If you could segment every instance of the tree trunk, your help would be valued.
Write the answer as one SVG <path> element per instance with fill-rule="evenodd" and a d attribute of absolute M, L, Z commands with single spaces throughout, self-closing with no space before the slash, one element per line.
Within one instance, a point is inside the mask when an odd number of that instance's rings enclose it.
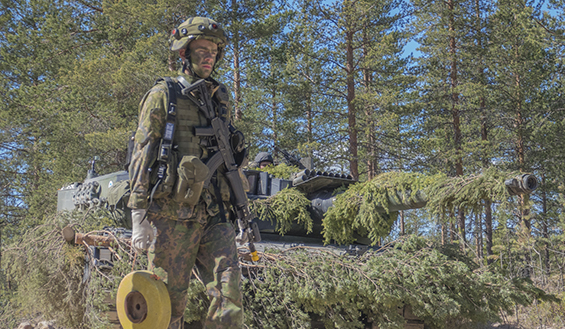
<path fill-rule="evenodd" d="M 314 142 L 313 141 L 313 122 L 312 101 L 312 93 L 310 89 L 311 88 L 308 88 L 308 92 L 306 102 L 307 109 L 306 107 L 307 127 L 307 139 L 308 143 Z M 310 157 L 313 154 L 309 154 Z"/>
<path fill-rule="evenodd" d="M 237 42 L 234 41 L 233 61 L 234 63 L 234 109 L 235 114 L 234 119 L 236 121 L 243 119 L 243 114 L 241 108 L 241 82 L 239 57 L 239 50 L 237 47 Z"/>
<path fill-rule="evenodd" d="M 486 101 L 484 96 L 480 96 L 479 103 L 480 103 L 481 123 L 480 129 L 481 131 L 481 137 L 483 153 L 481 154 L 483 167 L 484 170 L 488 169 L 491 162 L 485 149 L 488 144 L 488 123 L 486 107 Z M 493 255 L 492 248 L 493 244 L 492 219 L 492 204 L 491 200 L 484 200 L 484 212 L 485 216 L 484 221 L 485 226 L 484 237 L 486 241 L 487 264 L 491 264 L 492 259 L 488 257 Z M 482 30 L 481 17 L 481 10 L 479 0 L 475 0 L 477 44 L 479 49 L 482 49 L 483 42 L 480 32 Z M 478 67 L 481 84 L 486 86 L 487 82 L 484 72 L 485 72 L 484 65 Z M 483 233 L 482 229 L 478 232 L 481 236 L 481 241 L 483 241 Z M 482 55 L 478 62 L 482 63 Z"/>
<path fill-rule="evenodd" d="M 549 254 L 549 235 L 547 221 L 548 217 L 547 210 L 548 212 L 547 205 L 547 194 L 545 186 L 545 180 L 546 178 L 544 173 L 542 173 L 541 178 L 542 182 L 541 183 L 542 189 L 541 193 L 542 199 L 542 235 L 545 240 L 544 243 L 544 269 L 545 275 L 549 275 L 550 271 Z"/>
<path fill-rule="evenodd" d="M 492 217 L 492 200 L 484 200 L 485 226 L 486 252 L 487 250 L 487 263 L 491 265 L 492 259 L 488 257 L 493 255 L 492 247 L 493 245 Z M 488 141 L 488 133 L 486 108 L 485 101 L 484 97 L 481 97 L 480 104 L 481 102 L 481 139 L 483 143 L 484 148 Z M 483 167 L 485 170 L 489 167 L 490 161 L 485 152 L 484 151 L 482 157 Z"/>
<path fill-rule="evenodd" d="M 358 146 L 356 120 L 356 110 L 354 102 L 355 97 L 354 74 L 354 65 L 353 42 L 353 31 L 346 31 L 346 56 L 347 60 L 346 67 L 347 79 L 346 77 L 347 93 L 346 100 L 347 98 L 348 118 L 349 141 L 350 173 L 355 180 L 359 180 L 358 161 Z"/>
<path fill-rule="evenodd" d="M 493 239 L 492 216 L 492 204 L 490 200 L 485 200 L 485 235 L 486 243 L 487 259 L 487 263 L 490 264 L 492 263 L 492 259 L 488 257 L 493 255 L 492 246 L 493 248 Z"/>
<path fill-rule="evenodd" d="M 446 244 L 447 236 L 447 229 L 445 224 L 441 224 L 441 242 L 442 246 Z"/>
<path fill-rule="evenodd" d="M 475 216 L 475 224 L 476 226 L 475 228 L 476 250 L 478 260 L 483 258 L 483 249 L 482 228 L 482 218 L 480 213 L 476 213 Z"/>
<path fill-rule="evenodd" d="M 515 143 L 517 157 L 519 169 L 523 173 L 525 170 L 525 146 L 523 129 L 525 124 L 524 119 L 522 114 L 523 106 L 521 90 L 521 78 L 519 73 L 515 72 L 515 86 L 517 91 L 516 98 L 517 102 L 516 107 L 516 116 L 514 125 L 517 135 Z M 521 219 L 522 233 L 527 236 L 531 236 L 531 225 L 529 217 L 530 212 L 528 207 L 529 199 L 529 195 L 520 195 L 519 198 L 520 215 Z M 514 55 L 516 64 L 520 61 L 518 50 L 518 45 L 515 45 Z"/>
<path fill-rule="evenodd" d="M 240 61 L 239 36 L 239 31 L 235 30 L 234 32 L 233 40 L 231 40 L 233 47 L 233 57 L 234 91 L 234 99 L 233 103 L 235 114 L 234 121 L 242 120 L 243 114 L 241 108 L 241 84 Z M 236 0 L 232 0 L 231 7 L 233 14 L 237 13 L 238 5 Z"/>
<path fill-rule="evenodd" d="M 463 176 L 462 151 L 462 137 L 460 125 L 459 95 L 456 89 L 458 84 L 458 77 L 456 40 L 454 36 L 454 0 L 448 0 L 448 5 L 450 14 L 449 23 L 449 30 L 451 34 L 449 45 L 451 57 L 451 70 L 450 74 L 451 82 L 451 109 L 453 122 L 454 140 L 456 152 L 456 159 L 455 163 L 456 171 L 456 176 Z M 461 246 L 463 249 L 466 241 L 465 224 L 465 215 L 463 209 L 459 209 L 457 212 L 457 221 L 459 230 L 459 234 L 461 238 Z"/>
<path fill-rule="evenodd" d="M 276 89 L 273 86 L 271 97 L 272 97 L 272 105 L 271 103 L 272 111 L 272 116 L 273 118 L 271 128 L 273 132 L 272 139 L 273 137 L 274 157 L 276 158 L 278 154 L 277 153 L 278 146 L 277 119 L 278 121 L 277 114 Z"/>
<path fill-rule="evenodd" d="M 365 114 L 367 137 L 367 175 L 368 180 L 373 179 L 377 174 L 376 170 L 377 166 L 376 162 L 375 145 L 376 141 L 375 130 L 375 125 L 373 117 L 373 107 L 367 104 L 365 107 Z M 372 76 L 370 71 L 365 67 L 363 70 L 363 79 L 365 87 L 365 92 L 370 94 L 371 90 Z M 365 46 L 363 47 L 364 57 L 368 57 L 368 51 L 366 46 L 369 42 L 365 32 L 363 32 L 363 43 Z"/>
<path fill-rule="evenodd" d="M 405 224 L 404 211 L 400 210 L 402 211 L 399 211 L 400 227 L 400 235 L 403 236 L 405 235 Z"/>

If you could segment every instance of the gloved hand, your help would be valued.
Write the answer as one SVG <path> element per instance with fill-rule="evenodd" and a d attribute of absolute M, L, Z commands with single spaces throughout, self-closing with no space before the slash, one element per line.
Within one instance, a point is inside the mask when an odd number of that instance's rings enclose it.
<path fill-rule="evenodd" d="M 237 220 L 239 231 L 235 239 L 238 244 L 244 244 L 248 242 L 249 240 L 249 238 L 246 230 L 245 223 L 242 219 L 239 219 Z"/>
<path fill-rule="evenodd" d="M 131 209 L 132 219 L 132 246 L 138 250 L 138 252 L 147 251 L 153 241 L 155 236 L 153 228 L 150 224 L 149 220 L 146 216 L 147 209 Z"/>

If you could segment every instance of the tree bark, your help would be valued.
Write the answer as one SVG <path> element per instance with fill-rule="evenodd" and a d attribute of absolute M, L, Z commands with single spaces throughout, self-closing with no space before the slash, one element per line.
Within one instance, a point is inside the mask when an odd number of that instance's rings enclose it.
<path fill-rule="evenodd" d="M 445 224 L 441 224 L 441 244 L 444 245 L 446 244 L 447 236 L 447 229 Z"/>
<path fill-rule="evenodd" d="M 450 72 L 451 86 L 451 109 L 453 122 L 454 140 L 456 152 L 456 159 L 455 163 L 456 171 L 456 176 L 463 176 L 462 151 L 462 137 L 460 125 L 459 95 L 456 89 L 458 84 L 458 77 L 456 40 L 454 35 L 455 31 L 454 13 L 454 0 L 448 0 L 449 14 L 450 12 L 449 22 L 450 40 L 449 45 L 451 57 L 451 68 Z M 457 220 L 460 236 L 462 241 L 461 247 L 463 249 L 466 241 L 465 222 L 465 215 L 463 209 L 458 209 L 457 214 Z"/>
<path fill-rule="evenodd" d="M 241 84 L 240 61 L 239 36 L 239 31 L 234 30 L 234 34 L 232 42 L 233 46 L 233 60 L 234 66 L 233 70 L 234 78 L 234 91 L 234 100 L 233 102 L 235 115 L 234 118 L 234 122 L 243 119 L 243 113 L 241 109 Z M 236 0 L 232 0 L 231 6 L 234 16 L 237 11 L 238 5 Z"/>
<path fill-rule="evenodd" d="M 485 200 L 485 237 L 486 243 L 487 259 L 487 263 L 490 264 L 492 263 L 492 259 L 488 257 L 493 255 L 492 246 L 493 248 L 493 239 L 492 216 L 492 202 L 489 200 Z"/>
<path fill-rule="evenodd" d="M 515 80 L 515 86 L 517 91 L 516 98 L 517 102 L 516 107 L 516 117 L 514 123 L 517 135 L 515 145 L 519 169 L 521 172 L 525 172 L 525 145 L 523 128 L 524 130 L 525 121 L 522 114 L 523 106 L 521 89 L 521 78 L 519 72 L 514 72 Z M 529 217 L 530 213 L 528 206 L 529 199 L 529 195 L 520 195 L 519 197 L 520 214 L 522 233 L 527 236 L 531 236 L 531 225 Z M 515 45 L 514 53 L 515 63 L 519 63 L 520 59 L 518 49 L 518 45 Z"/>
<path fill-rule="evenodd" d="M 368 104 L 365 107 L 365 116 L 367 136 L 367 172 L 368 180 L 373 179 L 377 174 L 376 154 L 375 149 L 376 138 L 375 133 L 375 123 L 373 117 L 373 107 Z M 365 92 L 370 94 L 371 90 L 372 76 L 370 70 L 364 67 L 363 72 L 363 79 L 365 87 Z M 366 46 L 369 42 L 365 32 L 363 34 L 363 42 L 364 46 L 363 49 L 364 57 L 367 58 L 368 56 L 368 51 Z"/>
<path fill-rule="evenodd" d="M 359 179 L 358 161 L 358 145 L 356 121 L 356 110 L 354 102 L 355 97 L 354 74 L 353 33 L 352 31 L 346 31 L 346 56 L 347 60 L 346 67 L 347 78 L 346 79 L 347 93 L 346 100 L 347 98 L 348 119 L 349 141 L 350 173 L 356 181 Z"/>
<path fill-rule="evenodd" d="M 485 97 L 481 95 L 479 101 L 480 105 L 481 121 L 480 126 L 482 146 L 482 155 L 481 153 L 483 169 L 486 170 L 490 165 L 490 160 L 485 149 L 488 144 L 488 123 Z M 484 212 L 485 216 L 484 221 L 485 226 L 484 235 L 484 239 L 486 243 L 487 262 L 489 265 L 492 261 L 492 259 L 488 257 L 493 255 L 492 248 L 493 244 L 492 217 L 492 200 L 484 200 Z M 480 33 L 482 29 L 481 18 L 481 10 L 479 0 L 475 0 L 476 31 L 477 35 L 476 38 L 479 50 L 483 47 L 482 37 Z M 484 72 L 485 70 L 483 65 L 479 65 L 478 70 L 480 80 L 482 85 L 486 86 L 487 82 Z M 480 232 L 481 236 L 481 242 L 483 239 L 483 232 L 481 228 Z M 482 64 L 482 55 L 478 61 Z"/>
<path fill-rule="evenodd" d="M 482 259 L 483 257 L 483 246 L 482 231 L 482 227 L 483 223 L 482 222 L 482 218 L 480 213 L 476 213 L 475 216 L 475 221 L 476 229 L 475 227 L 476 247 L 476 251 L 478 259 Z"/>
<path fill-rule="evenodd" d="M 399 211 L 400 227 L 400 235 L 403 236 L 405 235 L 405 222 L 404 211 L 400 210 L 402 211 Z"/>
<path fill-rule="evenodd" d="M 541 183 L 542 189 L 541 193 L 542 199 L 542 217 L 543 215 L 542 222 L 542 235 L 545 240 L 544 243 L 544 271 L 547 276 L 550 272 L 549 253 L 549 234 L 547 221 L 548 217 L 547 210 L 548 212 L 547 203 L 547 194 L 545 186 L 545 182 L 546 178 L 544 172 L 541 175 L 542 185 Z"/>
<path fill-rule="evenodd" d="M 271 108 L 272 110 L 272 119 L 273 117 L 271 128 L 273 132 L 272 138 L 273 138 L 274 157 L 276 158 L 278 155 L 277 148 L 278 150 L 278 135 L 277 128 L 278 130 L 277 123 L 278 118 L 277 114 L 276 91 L 274 87 L 273 87 L 271 96 L 272 98 Z"/>

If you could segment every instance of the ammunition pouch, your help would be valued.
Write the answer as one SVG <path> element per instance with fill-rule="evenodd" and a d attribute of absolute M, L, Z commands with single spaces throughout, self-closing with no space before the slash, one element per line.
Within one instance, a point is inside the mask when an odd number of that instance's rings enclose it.
<path fill-rule="evenodd" d="M 162 179 L 159 178 L 159 172 L 161 169 L 159 165 L 154 166 L 151 175 L 151 186 L 153 186 L 151 194 L 152 199 L 158 199 L 168 197 L 173 191 L 177 177 L 178 157 L 178 153 L 176 150 L 172 150 L 169 155 L 165 171 Z"/>
<path fill-rule="evenodd" d="M 203 189 L 204 182 L 209 172 L 209 168 L 196 156 L 183 156 L 178 165 L 177 174 L 178 172 L 178 179 L 175 188 L 173 198 L 176 202 L 187 204 L 192 207 L 198 203 Z"/>

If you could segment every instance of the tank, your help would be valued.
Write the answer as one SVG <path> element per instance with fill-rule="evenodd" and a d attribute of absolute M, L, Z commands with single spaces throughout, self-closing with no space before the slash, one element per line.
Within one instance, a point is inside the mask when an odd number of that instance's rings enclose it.
<path fill-rule="evenodd" d="M 308 233 L 302 226 L 295 225 L 283 236 L 277 233 L 274 221 L 263 218 L 257 222 L 263 240 L 257 244 L 257 248 L 261 251 L 268 247 L 278 247 L 285 248 L 298 245 L 312 245 L 335 249 L 340 253 L 367 248 L 361 247 L 370 244 L 369 240 L 362 237 L 357 238 L 358 245 L 338 246 L 324 246 L 322 232 L 322 221 L 326 212 L 333 205 L 336 195 L 352 184 L 358 183 L 350 175 L 311 169 L 304 169 L 294 174 L 288 179 L 277 178 L 264 171 L 250 169 L 244 171 L 249 183 L 250 190 L 247 194 L 250 201 L 266 199 L 275 195 L 286 188 L 296 189 L 304 194 L 311 203 L 307 209 L 313 221 L 312 232 Z M 112 216 L 115 226 L 120 228 L 131 229 L 131 212 L 126 206 L 129 195 L 128 172 L 124 170 L 103 175 L 98 175 L 95 169 L 95 162 L 99 159 L 95 157 L 91 162 L 91 167 L 88 171 L 86 179 L 82 182 L 69 184 L 58 190 L 58 211 L 73 210 L 106 209 Z M 389 197 L 388 211 L 393 212 L 402 210 L 417 209 L 426 206 L 428 199 L 424 192 L 418 191 L 407 198 L 397 193 L 396 197 Z M 530 194 L 537 188 L 538 182 L 535 176 L 528 174 L 524 174 L 505 181 L 505 185 L 510 195 Z M 387 212 L 383 209 L 378 212 Z"/>
<path fill-rule="evenodd" d="M 249 200 L 265 199 L 275 195 L 285 188 L 295 188 L 304 194 L 311 202 L 307 209 L 313 221 L 313 232 L 307 233 L 303 226 L 295 225 L 283 236 L 276 232 L 276 227 L 272 222 L 263 218 L 258 224 L 261 233 L 262 241 L 255 246 L 261 251 L 273 247 L 283 249 L 299 245 L 310 246 L 321 246 L 340 254 L 353 254 L 357 255 L 367 250 L 372 241 L 364 237 L 357 237 L 356 244 L 343 246 L 333 245 L 327 245 L 323 244 L 322 223 L 325 214 L 332 205 L 337 195 L 350 185 L 358 182 L 349 175 L 309 169 L 304 169 L 287 180 L 273 177 L 266 172 L 254 170 L 245 171 L 250 187 L 248 195 Z M 384 213 L 423 208 L 428 204 L 428 198 L 423 191 L 417 191 L 408 197 L 397 191 L 396 197 L 389 197 L 387 210 L 380 208 L 379 212 Z M 530 174 L 525 174 L 504 181 L 506 188 L 510 195 L 530 194 L 537 189 L 538 182 L 535 176 Z"/>
<path fill-rule="evenodd" d="M 131 229 L 131 212 L 126 206 L 129 195 L 129 176 L 128 172 L 124 170 L 102 175 L 98 175 L 95 169 L 95 163 L 98 159 L 96 156 L 91 162 L 91 168 L 87 173 L 86 179 L 82 182 L 77 182 L 63 186 L 58 192 L 57 212 L 77 210 L 84 211 L 91 209 L 106 208 L 112 216 L 115 226 Z"/>
<path fill-rule="evenodd" d="M 310 202 L 307 210 L 313 222 L 312 232 L 307 233 L 303 226 L 293 225 L 284 236 L 277 233 L 276 225 L 267 218 L 257 221 L 262 240 L 254 245 L 260 252 L 269 249 L 286 249 L 298 246 L 309 246 L 320 247 L 339 255 L 359 256 L 371 248 L 369 239 L 359 237 L 353 245 L 325 245 L 322 233 L 322 223 L 324 216 L 333 205 L 337 195 L 356 182 L 350 175 L 304 168 L 287 179 L 276 178 L 264 171 L 250 169 L 244 171 L 249 183 L 248 197 L 251 201 L 267 199 L 286 189 L 295 189 L 303 193 Z M 120 171 L 104 175 L 98 175 L 95 170 L 95 158 L 86 178 L 83 182 L 66 185 L 58 191 L 58 211 L 74 210 L 87 211 L 94 209 L 107 209 L 114 221 L 115 227 L 103 228 L 114 236 L 124 239 L 131 238 L 131 214 L 126 205 L 129 196 L 128 171 Z M 90 250 L 87 254 L 87 258 L 83 282 L 87 281 L 88 277 L 94 269 L 89 268 L 93 265 L 102 270 L 111 268 L 116 261 L 109 250 L 114 239 L 104 236 L 95 236 L 78 233 L 68 227 L 63 230 L 63 235 L 69 243 L 87 244 Z M 423 191 L 417 191 L 409 198 L 405 197 L 398 191 L 396 197 L 388 197 L 388 211 L 396 211 L 423 208 L 428 202 L 428 198 Z M 534 175 L 524 174 L 505 181 L 505 185 L 510 195 L 529 194 L 537 188 L 538 182 Z M 397 311 L 408 321 L 405 328 L 420 329 L 425 328 L 424 323 L 412 314 L 410 307 L 406 305 Z M 114 303 L 109 298 L 107 302 L 110 307 L 107 315 L 116 329 L 120 328 Z M 323 328 L 321 320 L 312 318 L 312 328 Z M 384 208 L 378 212 L 386 213 Z M 254 276 L 247 274 L 249 278 Z"/>

